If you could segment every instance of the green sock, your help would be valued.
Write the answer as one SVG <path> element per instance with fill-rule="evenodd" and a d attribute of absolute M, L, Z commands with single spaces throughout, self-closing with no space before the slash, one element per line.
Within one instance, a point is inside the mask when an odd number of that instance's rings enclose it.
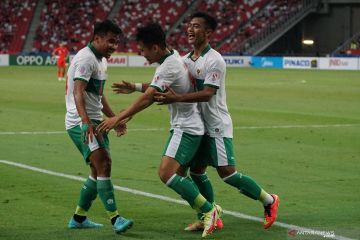
<path fill-rule="evenodd" d="M 251 177 L 243 175 L 239 173 L 236 172 L 231 175 L 222 179 L 228 184 L 235 187 L 240 190 L 240 192 L 249 197 L 255 200 L 258 200 L 260 196 L 261 190 L 261 188 Z"/>
<path fill-rule="evenodd" d="M 202 174 L 200 174 L 190 173 L 190 175 L 193 180 L 198 188 L 200 193 L 211 203 L 214 203 L 214 194 L 213 190 L 212 185 L 206 173 Z"/>
<path fill-rule="evenodd" d="M 181 197 L 189 203 L 191 207 L 198 211 L 203 213 L 208 212 L 213 208 L 212 204 L 205 199 L 200 193 L 199 191 L 189 179 L 174 174 L 169 180 L 166 184 L 169 187 L 179 194 Z"/>
<path fill-rule="evenodd" d="M 78 204 L 78 207 L 82 209 L 87 212 L 90 208 L 92 204 L 92 202 L 96 199 L 97 193 L 97 184 L 95 179 L 89 177 L 84 183 L 84 184 L 80 192 L 80 196 Z M 81 212 L 79 209 L 79 213 Z"/>
<path fill-rule="evenodd" d="M 105 208 L 108 213 L 110 218 L 115 214 L 117 214 L 117 208 L 115 200 L 113 185 L 110 178 L 97 177 L 97 190 L 100 198 Z"/>

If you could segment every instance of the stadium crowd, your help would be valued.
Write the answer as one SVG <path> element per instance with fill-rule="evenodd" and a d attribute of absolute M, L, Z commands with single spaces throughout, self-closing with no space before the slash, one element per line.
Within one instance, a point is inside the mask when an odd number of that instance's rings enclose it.
<path fill-rule="evenodd" d="M 248 44 L 247 40 L 250 39 L 264 31 L 272 28 L 282 22 L 287 20 L 289 16 L 300 10 L 302 7 L 302 0 L 276 0 L 270 2 L 264 7 L 264 11 L 261 12 L 248 22 L 242 27 L 237 30 L 237 32 L 226 39 L 219 49 L 221 53 L 222 52 L 230 52 L 234 51 L 238 53 L 242 53 L 243 49 L 248 47 L 249 42 Z"/>
<path fill-rule="evenodd" d="M 12 54 L 20 52 L 22 49 L 31 20 L 33 16 L 37 1 L 35 0 L 4 0 L 0 5 L 0 44 L 0 53 L 8 53 Z"/>
<path fill-rule="evenodd" d="M 170 0 L 125 0 L 120 2 L 120 7 L 115 15 L 114 20 L 125 33 L 117 50 L 119 52 L 128 52 L 137 53 L 137 45 L 134 37 L 137 28 L 144 23 L 152 21 L 160 24 L 168 34 L 168 45 L 182 53 L 188 52 L 191 47 L 187 44 L 186 29 L 187 17 L 194 11 L 199 11 L 211 12 L 218 20 L 218 27 L 213 37 L 211 45 L 219 50 L 222 54 L 231 53 L 242 54 L 249 46 L 252 40 L 258 38 L 265 33 L 273 30 L 275 26 L 285 21 L 301 9 L 303 0 L 186 0 L 182 1 Z M 40 17 L 40 22 L 37 26 L 31 52 L 50 52 L 61 42 L 65 42 L 67 47 L 71 52 L 75 53 L 90 41 L 93 23 L 107 18 L 115 5 L 115 0 L 87 0 L 79 1 L 65 0 L 59 1 L 45 0 Z M 0 6 L 1 13 L 0 18 L 0 53 L 17 53 L 23 51 L 25 40 L 29 31 L 30 23 L 35 11 L 38 0 L 4 0 Z M 358 49 L 360 43 L 356 43 Z"/>
<path fill-rule="evenodd" d="M 228 37 L 242 25 L 247 22 L 269 2 L 269 0 L 235 0 L 229 1 L 225 0 L 215 1 L 213 0 L 209 1 L 205 0 L 201 0 L 198 9 L 201 11 L 212 12 L 218 21 L 218 27 L 213 37 L 211 44 L 215 46 L 219 44 Z M 191 49 L 189 45 L 188 47 L 186 35 L 182 34 L 186 31 L 186 26 L 187 20 L 185 19 L 170 35 L 168 41 L 169 45 L 177 49 L 181 52 L 187 52 Z"/>
<path fill-rule="evenodd" d="M 104 19 L 107 17 L 114 3 L 114 0 L 93 0 L 77 1 L 67 0 L 57 1 L 45 0 L 45 6 L 42 10 L 40 20 L 41 24 L 37 27 L 35 40 L 33 46 L 33 51 L 44 52 L 51 52 L 56 47 L 58 43 L 64 41 L 71 52 L 76 52 L 88 43 L 91 37 L 93 23 Z"/>
<path fill-rule="evenodd" d="M 184 13 L 189 6 L 192 0 L 179 1 L 175 0 L 145 0 L 141 1 L 135 0 L 124 0 L 115 19 L 115 20 L 123 31 L 125 35 L 125 39 L 124 44 L 119 47 L 119 52 L 137 52 L 137 44 L 135 40 L 135 35 L 136 29 L 142 25 L 142 24 L 150 21 L 159 23 L 163 27 L 165 31 L 169 31 L 171 26 L 175 23 L 178 18 Z"/>

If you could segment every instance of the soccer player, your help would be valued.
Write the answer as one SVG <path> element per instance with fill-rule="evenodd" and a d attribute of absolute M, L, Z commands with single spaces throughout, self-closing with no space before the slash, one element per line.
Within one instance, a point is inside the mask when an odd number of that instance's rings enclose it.
<path fill-rule="evenodd" d="M 215 229 L 217 220 L 222 211 L 220 207 L 209 202 L 201 195 L 192 181 L 185 177 L 180 176 L 176 173 L 180 167 L 189 165 L 201 142 L 204 132 L 204 126 L 196 103 L 175 103 L 168 106 L 171 117 L 171 127 L 170 136 L 164 150 L 159 169 L 159 176 L 162 182 L 179 194 L 184 199 L 189 203 L 191 207 L 201 213 L 204 226 L 202 236 L 205 237 Z M 151 23 L 143 27 L 139 28 L 136 37 L 142 55 L 147 59 L 150 64 L 155 63 L 161 64 L 156 69 L 155 74 L 151 83 L 146 89 L 142 95 L 131 104 L 125 110 L 115 117 L 109 118 L 103 121 L 97 128 L 99 132 L 106 131 L 115 127 L 125 119 L 141 111 L 151 105 L 154 101 L 153 97 L 156 92 L 162 92 L 166 90 L 166 86 L 170 86 L 182 93 L 192 92 L 194 89 L 189 77 L 188 72 L 180 56 L 174 50 L 170 51 L 166 48 L 165 34 L 159 24 Z"/>
<path fill-rule="evenodd" d="M 234 187 L 249 198 L 261 201 L 264 207 L 264 212 L 265 218 L 262 226 L 267 229 L 275 222 L 280 198 L 274 194 L 269 194 L 263 189 L 250 177 L 237 172 L 235 165 L 235 160 L 232 141 L 233 135 L 233 130 L 232 121 L 226 103 L 225 81 L 226 69 L 226 65 L 221 55 L 215 50 L 210 47 L 209 43 L 211 35 L 216 30 L 217 22 L 213 17 L 205 13 L 197 12 L 190 17 L 190 21 L 187 29 L 188 41 L 193 47 L 193 51 L 184 56 L 184 60 L 192 77 L 196 80 L 197 91 L 192 93 L 179 93 L 174 89 L 168 88 L 169 92 L 156 94 L 155 100 L 162 103 L 187 102 L 199 102 L 204 121 L 206 134 L 203 139 L 199 151 L 196 156 L 195 164 L 190 167 L 190 175 L 198 187 L 201 193 L 208 201 L 212 202 L 214 198 L 212 187 L 210 182 L 206 174 L 206 167 L 209 165 L 215 167 L 219 175 L 224 182 Z M 200 219 L 184 229 L 190 231 L 203 229 L 203 221 Z"/>
<path fill-rule="evenodd" d="M 52 53 L 53 56 L 56 56 L 57 60 L 57 64 L 58 70 L 57 75 L 58 73 L 58 81 L 63 81 L 65 80 L 66 62 L 66 58 L 67 58 L 69 53 L 67 48 L 64 45 L 64 43 L 60 43 L 59 45 Z"/>
<path fill-rule="evenodd" d="M 107 134 L 96 134 L 95 129 L 102 119 L 102 113 L 109 117 L 115 116 L 106 98 L 103 94 L 104 85 L 107 77 L 107 60 L 117 47 L 121 31 L 119 27 L 109 20 L 96 23 L 94 27 L 93 37 L 90 43 L 76 54 L 69 68 L 66 89 L 66 110 L 67 108 L 65 123 L 68 134 L 80 152 L 90 168 L 90 175 L 81 189 L 79 201 L 73 216 L 68 224 L 68 228 L 98 228 L 103 226 L 102 224 L 94 223 L 87 218 L 87 213 L 98 194 L 108 214 L 113 228 L 116 233 L 120 233 L 125 231 L 133 225 L 133 221 L 120 216 L 117 209 L 112 181 L 111 180 L 111 164 L 112 162 L 109 151 L 109 142 Z M 116 129 L 118 135 L 124 134 L 126 128 L 125 124 Z"/>

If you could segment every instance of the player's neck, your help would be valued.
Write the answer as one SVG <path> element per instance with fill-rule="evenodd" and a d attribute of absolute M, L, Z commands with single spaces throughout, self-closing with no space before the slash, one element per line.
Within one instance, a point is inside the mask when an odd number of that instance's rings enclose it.
<path fill-rule="evenodd" d="M 192 57 L 194 58 L 198 58 L 206 47 L 209 45 L 209 42 L 207 41 L 204 42 L 198 45 L 194 45 L 194 51 Z"/>
<path fill-rule="evenodd" d="M 171 54 L 171 51 L 167 48 L 165 49 L 160 51 L 158 59 L 159 60 L 155 62 L 162 63 L 165 58 Z"/>

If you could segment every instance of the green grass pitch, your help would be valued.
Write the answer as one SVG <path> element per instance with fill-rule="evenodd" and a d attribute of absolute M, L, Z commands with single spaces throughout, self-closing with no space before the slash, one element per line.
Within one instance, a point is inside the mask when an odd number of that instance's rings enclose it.
<path fill-rule="evenodd" d="M 360 229 L 359 187 L 360 179 L 360 71 L 346 71 L 243 69 L 228 68 L 226 84 L 228 105 L 234 123 L 234 143 L 238 171 L 251 176 L 268 192 L 278 194 L 281 198 L 278 220 L 279 224 L 268 230 L 263 230 L 260 222 L 240 218 L 227 214 L 223 216 L 224 228 L 213 233 L 208 239 L 325 239 L 317 235 L 302 236 L 289 234 L 291 224 L 313 230 L 334 232 L 338 239 L 360 239 Z M 116 190 L 117 205 L 121 214 L 134 220 L 135 224 L 132 229 L 120 236 L 114 234 L 98 198 L 88 215 L 92 220 L 105 224 L 104 229 L 92 230 L 67 230 L 66 225 L 76 206 L 82 182 L 16 167 L 0 162 L 0 239 L 8 240 L 33 239 L 97 239 L 201 239 L 201 233 L 184 233 L 183 228 L 195 219 L 194 211 L 188 206 Z M 88 169 L 64 130 L 64 82 L 57 82 L 56 67 L 0 67 L 0 159 L 56 172 L 82 177 L 88 177 Z M 153 105 L 134 117 L 128 126 L 128 134 L 120 138 L 110 135 L 113 163 L 112 178 L 115 185 L 181 200 L 176 194 L 159 181 L 157 171 L 163 147 L 168 136 L 169 118 L 166 106 Z M 217 201 L 225 210 L 262 218 L 263 210 L 260 203 L 247 198 L 221 181 L 214 169 L 209 168 L 208 173 L 213 183 Z M 116 111 L 123 109 L 140 94 L 114 95 L 110 88 L 112 82 L 123 80 L 147 82 L 152 78 L 154 68 L 109 68 L 105 94 Z"/>

